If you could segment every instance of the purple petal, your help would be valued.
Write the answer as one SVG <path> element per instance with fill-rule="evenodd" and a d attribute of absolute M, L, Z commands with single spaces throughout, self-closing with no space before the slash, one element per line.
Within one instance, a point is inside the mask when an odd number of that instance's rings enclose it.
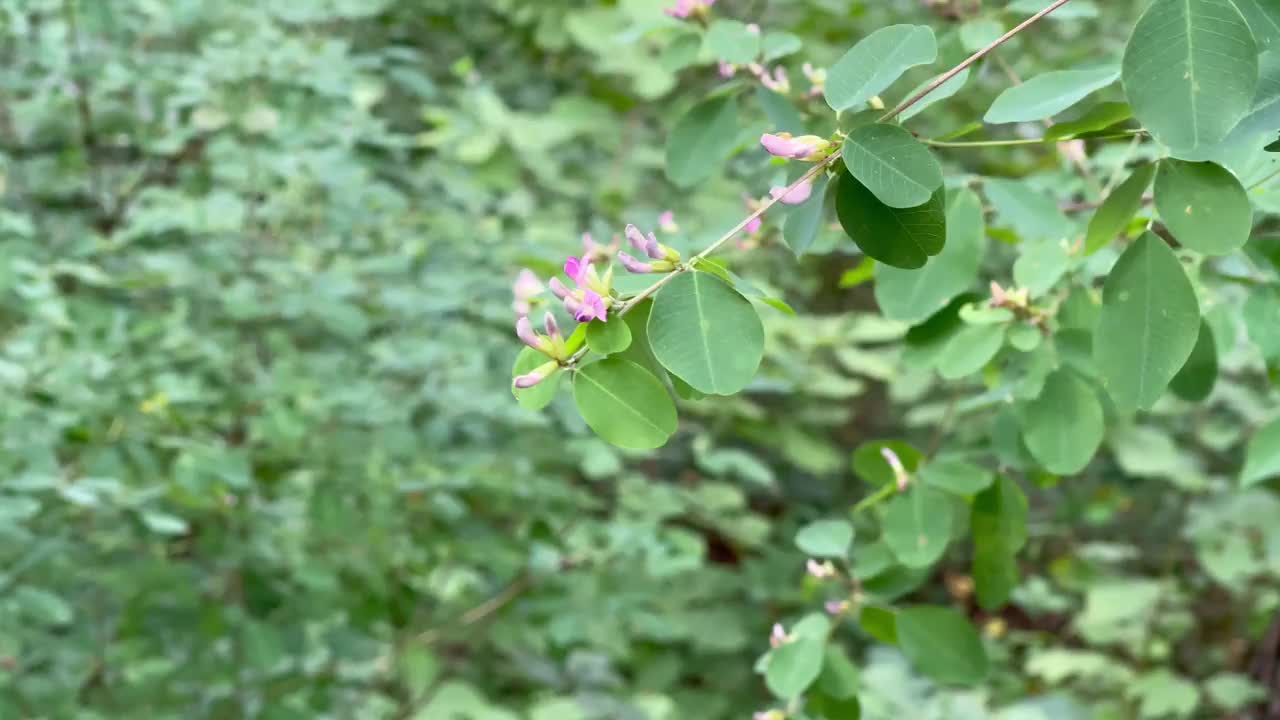
<path fill-rule="evenodd" d="M 624 231 L 625 237 L 635 250 L 644 252 L 647 240 L 642 232 L 634 224 L 628 224 Z"/>
<path fill-rule="evenodd" d="M 516 333 L 518 338 L 526 345 L 536 350 L 542 350 L 543 341 L 534 331 L 530 322 L 527 316 L 522 316 L 517 320 L 516 327 Z"/>
<path fill-rule="evenodd" d="M 618 252 L 616 257 L 619 261 L 629 272 L 637 274 L 653 273 L 653 267 L 651 264 L 640 262 L 626 252 Z"/>
<path fill-rule="evenodd" d="M 576 282 L 580 284 L 589 264 L 580 260 L 576 257 L 568 257 L 564 265 L 564 270 L 567 275 Z"/>
<path fill-rule="evenodd" d="M 603 298 L 598 294 L 590 290 L 584 292 L 582 303 L 574 317 L 580 322 L 588 322 L 598 319 L 602 321 L 607 321 L 607 306 Z"/>
<path fill-rule="evenodd" d="M 762 226 L 763 222 L 762 218 L 758 217 L 749 222 L 744 228 L 745 233 L 749 235 L 753 235 L 759 232 Z"/>
<path fill-rule="evenodd" d="M 810 198 L 813 186 L 812 179 L 810 179 L 787 192 L 785 187 L 775 187 L 770 190 L 771 196 L 782 203 L 788 205 L 799 205 L 805 202 Z"/>
<path fill-rule="evenodd" d="M 548 285 L 552 293 L 559 299 L 563 300 L 569 296 L 571 292 L 559 279 L 553 277 L 548 281 Z"/>
<path fill-rule="evenodd" d="M 548 336 L 555 338 L 561 335 L 558 326 L 558 325 L 552 313 L 547 312 L 544 317 L 544 328 Z"/>

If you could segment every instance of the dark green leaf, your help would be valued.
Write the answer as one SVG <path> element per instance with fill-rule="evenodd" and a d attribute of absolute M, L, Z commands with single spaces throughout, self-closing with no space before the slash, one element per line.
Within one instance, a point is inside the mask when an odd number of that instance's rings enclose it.
<path fill-rule="evenodd" d="M 855 178 L 884 204 L 893 208 L 913 208 L 926 203 L 941 186 L 943 178 L 941 168 L 931 152 L 914 138 L 911 133 L 899 126 L 886 124 L 873 124 L 863 126 L 853 131 L 844 142 L 842 154 L 845 165 Z"/>
<path fill-rule="evenodd" d="M 1028 501 L 1015 481 L 1000 477 L 996 483 L 975 498 L 971 514 L 971 528 L 974 544 L 973 573 L 978 601 L 983 609 L 990 611 L 1005 605 L 1018 582 L 1016 555 L 1027 540 Z"/>
<path fill-rule="evenodd" d="M 1127 179 L 1110 193 L 1095 213 L 1089 224 L 1085 244 L 1085 254 L 1090 255 L 1109 244 L 1123 233 L 1125 229 L 1143 205 L 1143 197 L 1156 172 L 1156 165 L 1148 163 L 1136 168 Z"/>
<path fill-rule="evenodd" d="M 1212 330 L 1208 322 L 1202 319 L 1198 339 L 1187 361 L 1171 382 L 1170 389 L 1179 397 L 1190 402 L 1201 402 L 1210 395 L 1216 382 L 1218 371 L 1218 355 Z"/>
<path fill-rule="evenodd" d="M 1046 131 L 1045 136 L 1047 140 L 1054 141 L 1089 135 L 1103 131 L 1134 116 L 1132 109 L 1126 102 L 1105 102 L 1097 105 L 1075 120 L 1057 123 Z"/>
<path fill-rule="evenodd" d="M 799 256 L 807 252 L 821 229 L 826 213 L 825 197 L 829 182 L 828 178 L 824 173 L 814 181 L 811 199 L 801 205 L 790 209 L 783 223 L 783 239 L 795 254 Z"/>
<path fill-rule="evenodd" d="M 980 199 L 971 191 L 966 189 L 957 192 L 951 199 L 946 222 L 946 240 L 943 250 L 920 270 L 907 270 L 883 265 L 876 268 L 875 297 L 885 317 L 912 323 L 921 322 L 945 307 L 952 298 L 972 286 L 976 279 L 984 248 L 984 223 Z"/>
<path fill-rule="evenodd" d="M 846 234 L 869 256 L 883 263 L 902 268 L 922 268 L 930 256 L 938 254 L 945 245 L 946 216 L 943 189 L 939 188 L 926 203 L 917 207 L 904 209 L 891 208 L 878 200 L 875 195 L 850 174 L 841 174 L 836 190 L 837 215 Z"/>

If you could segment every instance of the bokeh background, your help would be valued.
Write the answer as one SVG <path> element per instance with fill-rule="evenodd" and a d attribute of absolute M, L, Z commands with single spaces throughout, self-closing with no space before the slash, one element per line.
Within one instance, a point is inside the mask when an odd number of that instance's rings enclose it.
<path fill-rule="evenodd" d="M 824 232 L 817 253 L 796 261 L 772 225 L 730 257 L 737 271 L 797 309 L 764 317 L 770 340 L 762 374 L 744 396 L 689 403 L 673 443 L 648 455 L 618 452 L 592 436 L 563 397 L 543 414 L 520 409 L 508 389 L 515 352 L 510 285 L 520 267 L 550 274 L 589 231 L 600 241 L 673 210 L 676 247 L 700 248 L 745 214 L 744 195 L 761 196 L 779 171 L 753 144 L 769 118 L 753 116 L 731 165 L 692 191 L 678 190 L 662 173 L 665 136 L 678 115 L 723 80 L 657 0 L 0 0 L 0 658 L 0 718 L 185 718 L 491 720 L 714 720 L 748 717 L 769 702 L 753 663 L 768 647 L 769 626 L 822 606 L 826 590 L 809 578 L 791 537 L 801 523 L 845 509 L 869 491 L 851 469 L 850 452 L 864 441 L 900 436 L 928 448 L 943 433 L 966 436 L 933 377 L 899 363 L 904 326 L 880 318 L 854 246 Z M 1261 363 L 1237 329 L 1219 336 L 1224 378 L 1211 403 L 1194 415 L 1170 414 L 1113 433 L 1100 460 L 1071 482 L 1027 475 L 1033 529 L 1014 606 L 994 617 L 974 611 L 963 545 L 933 575 L 885 580 L 886 591 L 968 609 L 985 634 L 996 668 L 986 686 L 960 691 L 933 687 L 893 650 L 850 625 L 839 637 L 862 674 L 863 718 L 1054 720 L 1230 716 L 1273 691 L 1253 681 L 1276 663 L 1280 568 L 1280 503 L 1265 487 L 1241 494 L 1230 485 L 1243 437 L 1274 408 L 1275 393 L 1241 379 Z M 949 66 L 994 23 L 1006 27 L 1043 3 L 999 0 L 719 0 L 716 11 L 790 36 L 777 63 L 827 65 L 865 33 L 899 21 L 932 25 Z M 1117 57 L 1142 2 L 1079 0 L 983 64 L 968 89 L 920 119 L 939 134 L 976 120 L 1013 75 Z M 1014 150 L 947 158 L 1069 195 L 1079 182 L 1057 154 Z"/>

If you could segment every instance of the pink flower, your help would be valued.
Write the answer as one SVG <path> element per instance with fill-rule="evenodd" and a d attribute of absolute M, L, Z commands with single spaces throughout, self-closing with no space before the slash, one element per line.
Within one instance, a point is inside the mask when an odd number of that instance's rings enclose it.
<path fill-rule="evenodd" d="M 802 67 L 802 71 L 806 78 L 810 83 L 809 97 L 815 97 L 823 94 L 827 73 L 825 69 L 816 69 L 809 63 L 805 63 Z"/>
<path fill-rule="evenodd" d="M 747 32 L 757 35 L 761 34 L 761 29 L 759 25 L 755 23 L 750 23 L 746 25 Z"/>
<path fill-rule="evenodd" d="M 824 608 L 828 614 L 834 615 L 838 615 L 842 614 L 848 610 L 850 606 L 848 601 L 840 600 L 833 600 L 825 603 Z"/>
<path fill-rule="evenodd" d="M 771 155 L 784 158 L 811 161 L 821 160 L 831 144 L 828 140 L 812 135 L 794 137 L 789 133 L 779 133 L 761 135 L 761 144 Z"/>
<path fill-rule="evenodd" d="M 777 648 L 788 642 L 792 639 L 783 626 L 779 623 L 775 623 L 772 628 L 770 639 L 770 644 L 772 648 Z"/>
<path fill-rule="evenodd" d="M 564 267 L 564 272 L 577 284 L 583 284 L 585 276 L 591 270 L 591 263 L 579 260 L 579 258 L 570 256 L 565 262 Z"/>
<path fill-rule="evenodd" d="M 782 203 L 788 205 L 800 205 L 807 201 L 811 196 L 813 186 L 812 177 L 789 191 L 788 193 L 786 187 L 775 187 L 770 190 L 771 196 Z"/>
<path fill-rule="evenodd" d="M 774 70 L 772 78 L 768 72 L 762 69 L 757 74 L 757 76 L 763 86 L 770 90 L 783 95 L 789 94 L 790 88 L 789 78 L 785 70 L 782 66 L 778 66 Z"/>
<path fill-rule="evenodd" d="M 676 0 L 674 5 L 664 10 L 665 14 L 672 17 L 682 19 L 688 18 L 691 15 L 705 14 L 715 2 L 717 0 Z"/>
<path fill-rule="evenodd" d="M 809 574 L 820 581 L 835 576 L 835 567 L 828 561 L 819 562 L 813 559 L 809 559 L 806 564 L 806 569 Z"/>
<path fill-rule="evenodd" d="M 639 274 L 653 273 L 654 269 L 652 264 L 642 262 L 637 260 L 627 253 L 621 251 L 617 253 L 617 258 L 626 270 L 632 273 Z"/>
<path fill-rule="evenodd" d="M 591 290 L 584 290 L 581 299 L 574 298 L 566 299 L 565 304 L 578 322 L 588 322 L 597 319 L 603 322 L 607 320 L 607 306 L 602 296 Z"/>
<path fill-rule="evenodd" d="M 680 258 L 679 252 L 659 243 L 653 231 L 646 236 L 636 226 L 628 224 L 624 232 L 631 246 L 651 259 L 665 261 L 672 263 L 678 262 Z"/>
<path fill-rule="evenodd" d="M 761 217 L 757 217 L 748 222 L 748 223 L 744 228 L 744 232 L 749 235 L 754 235 L 760 232 L 763 224 L 763 220 Z"/>
<path fill-rule="evenodd" d="M 726 62 L 722 60 L 718 62 L 718 73 L 723 78 L 732 78 L 736 73 L 737 69 L 737 65 Z"/>
<path fill-rule="evenodd" d="M 658 221 L 659 227 L 664 233 L 673 233 L 678 232 L 679 228 L 675 221 L 673 211 L 667 210 L 660 214 Z"/>
<path fill-rule="evenodd" d="M 517 315 L 526 315 L 531 311 L 532 307 L 529 301 L 543 292 L 545 288 L 533 272 L 527 268 L 520 271 L 512 288 L 514 298 L 513 309 Z"/>
<path fill-rule="evenodd" d="M 880 453 L 893 470 L 896 479 L 897 487 L 900 492 L 905 490 L 909 482 L 909 476 L 898 455 L 890 447 L 882 447 Z"/>
<path fill-rule="evenodd" d="M 557 278 L 553 277 L 548 281 L 548 285 L 551 291 L 558 299 L 563 300 L 567 298 L 572 292 Z"/>
<path fill-rule="evenodd" d="M 620 246 L 620 241 L 616 236 L 609 245 L 604 245 L 594 240 L 590 232 L 582 234 L 582 242 L 584 250 L 581 261 L 588 263 L 607 263 Z"/>

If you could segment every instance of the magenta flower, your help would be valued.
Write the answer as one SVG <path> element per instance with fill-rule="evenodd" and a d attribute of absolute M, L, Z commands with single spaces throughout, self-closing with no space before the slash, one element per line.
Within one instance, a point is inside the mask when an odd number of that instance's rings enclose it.
<path fill-rule="evenodd" d="M 574 317 L 579 322 L 589 322 L 596 319 L 607 321 L 607 305 L 603 297 L 591 290 L 582 290 L 564 300 L 565 307 Z"/>
<path fill-rule="evenodd" d="M 786 187 L 775 187 L 770 190 L 771 196 L 782 203 L 788 205 L 799 205 L 804 203 L 811 197 L 813 185 L 812 177 L 794 188 L 789 192 L 786 191 Z"/>
<path fill-rule="evenodd" d="M 564 339 L 552 314 L 548 312 L 544 317 L 545 336 L 539 335 L 534 330 L 528 316 L 522 316 L 517 319 L 516 326 L 517 337 L 527 346 L 554 359 L 564 359 L 567 355 Z"/>
<path fill-rule="evenodd" d="M 749 236 L 753 236 L 757 234 L 761 231 L 763 224 L 763 216 L 758 216 L 750 221 L 744 228 L 744 233 Z M 753 198 L 744 194 L 743 198 L 746 209 L 749 213 L 753 213 L 759 209 L 760 203 Z"/>
<path fill-rule="evenodd" d="M 784 158 L 811 161 L 821 160 L 832 143 L 815 135 L 809 135 L 794 137 L 787 133 L 761 135 L 761 144 L 771 155 Z"/>
<path fill-rule="evenodd" d="M 642 274 L 651 273 L 655 270 L 652 264 L 639 261 L 627 253 L 620 251 L 616 257 L 626 270 L 635 274 Z"/>
<path fill-rule="evenodd" d="M 570 256 L 565 262 L 564 267 L 564 271 L 576 284 L 583 284 L 586 274 L 592 268 L 591 263 L 582 261 L 575 257 Z"/>
<path fill-rule="evenodd" d="M 829 615 L 839 615 L 849 610 L 850 606 L 849 602 L 844 600 L 831 600 L 824 603 L 824 608 Z"/>

